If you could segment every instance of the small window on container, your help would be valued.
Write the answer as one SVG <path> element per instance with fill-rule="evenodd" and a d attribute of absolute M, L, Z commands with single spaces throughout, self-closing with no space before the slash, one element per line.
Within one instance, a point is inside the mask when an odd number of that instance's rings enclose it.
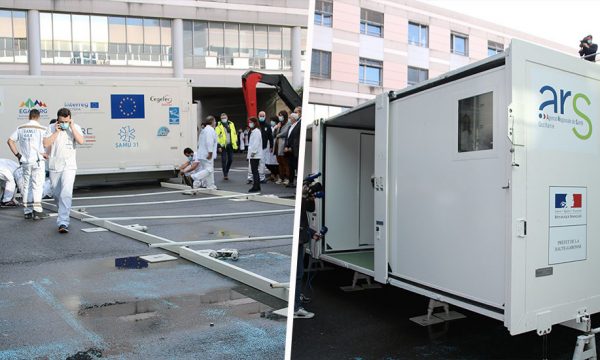
<path fill-rule="evenodd" d="M 486 93 L 459 100 L 458 113 L 458 153 L 493 149 L 493 92 Z"/>

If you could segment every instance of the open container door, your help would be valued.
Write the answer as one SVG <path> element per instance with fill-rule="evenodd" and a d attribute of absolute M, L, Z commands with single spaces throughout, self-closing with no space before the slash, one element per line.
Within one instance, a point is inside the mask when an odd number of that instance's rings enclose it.
<path fill-rule="evenodd" d="M 322 201 L 322 222 L 329 230 L 323 242 L 321 259 L 356 271 L 374 277 L 374 234 L 373 230 L 374 218 L 374 191 L 371 179 L 374 174 L 375 124 L 375 106 L 373 100 L 358 107 L 326 120 L 321 125 L 321 158 L 323 173 L 322 178 L 326 196 Z"/>
<path fill-rule="evenodd" d="M 510 50 L 510 65 L 512 72 L 512 120 L 514 124 L 509 132 L 514 144 L 514 164 L 512 191 L 512 234 L 509 247 L 509 279 L 507 312 L 504 323 L 513 335 L 534 330 L 540 335 L 550 332 L 552 325 L 575 319 L 581 314 L 592 314 L 600 311 L 600 282 L 596 279 L 600 266 L 600 223 L 592 220 L 600 218 L 600 170 L 598 163 L 600 152 L 600 135 L 597 121 L 600 117 L 600 67 L 595 64 L 520 41 L 513 41 Z"/>

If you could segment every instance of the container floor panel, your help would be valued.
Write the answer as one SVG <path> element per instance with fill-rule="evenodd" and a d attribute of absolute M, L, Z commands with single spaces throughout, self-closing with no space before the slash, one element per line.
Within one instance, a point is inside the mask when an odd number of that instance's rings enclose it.
<path fill-rule="evenodd" d="M 369 270 L 374 271 L 374 250 L 369 251 L 353 252 L 344 253 L 328 254 L 327 255 L 338 260 L 349 263 L 356 266 L 364 268 Z"/>

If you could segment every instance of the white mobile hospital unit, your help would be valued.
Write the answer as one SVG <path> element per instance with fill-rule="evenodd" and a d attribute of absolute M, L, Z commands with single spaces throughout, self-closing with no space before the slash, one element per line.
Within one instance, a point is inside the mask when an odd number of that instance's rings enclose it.
<path fill-rule="evenodd" d="M 513 335 L 535 330 L 541 335 L 550 332 L 553 325 L 575 320 L 582 324 L 600 310 L 600 147 L 600 65 L 524 42 L 515 40 L 505 52 L 400 91 L 381 94 L 375 99 L 331 118 L 313 123 L 309 144 L 313 171 L 321 171 L 326 197 L 318 202 L 312 226 L 326 225 L 330 231 L 313 256 L 373 277 L 377 282 L 390 284 L 500 320 Z"/>
<path fill-rule="evenodd" d="M 192 87 L 187 79 L 128 78 L 56 76 L 0 76 L 0 130 L 5 142 L 16 128 L 27 121 L 30 109 L 37 109 L 41 112 L 40 123 L 46 127 L 56 116 L 57 110 L 63 107 L 71 109 L 73 121 L 82 127 L 85 143 L 77 146 L 78 175 L 84 175 L 92 181 L 144 178 L 169 178 L 174 176 L 174 166 L 182 163 L 184 147 L 196 148 L 197 132 L 196 106 L 192 101 Z M 0 157 L 16 160 L 7 146 L 0 146 Z"/>

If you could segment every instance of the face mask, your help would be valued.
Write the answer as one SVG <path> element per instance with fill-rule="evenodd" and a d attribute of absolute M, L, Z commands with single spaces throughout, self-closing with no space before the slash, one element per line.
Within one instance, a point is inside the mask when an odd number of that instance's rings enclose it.
<path fill-rule="evenodd" d="M 279 116 L 278 119 L 281 123 L 284 119 L 283 116 Z"/>
<path fill-rule="evenodd" d="M 188 159 L 190 162 L 193 161 L 193 156 L 188 156 Z"/>
<path fill-rule="evenodd" d="M 266 121 L 265 120 L 265 117 L 259 117 L 259 121 L 262 122 Z"/>
<path fill-rule="evenodd" d="M 299 117 L 297 113 L 293 113 L 290 115 L 293 120 L 298 120 Z"/>
<path fill-rule="evenodd" d="M 226 124 L 228 120 L 227 118 L 222 118 L 221 121 L 222 123 Z"/>
<path fill-rule="evenodd" d="M 59 124 L 62 130 L 67 130 L 69 128 L 69 124 L 67 123 L 61 123 Z"/>
<path fill-rule="evenodd" d="M 592 44 L 592 40 L 590 39 L 588 39 L 587 42 L 588 44 Z"/>
<path fill-rule="evenodd" d="M 254 123 L 249 123 L 250 130 L 251 129 L 253 129 L 255 127 Z"/>

